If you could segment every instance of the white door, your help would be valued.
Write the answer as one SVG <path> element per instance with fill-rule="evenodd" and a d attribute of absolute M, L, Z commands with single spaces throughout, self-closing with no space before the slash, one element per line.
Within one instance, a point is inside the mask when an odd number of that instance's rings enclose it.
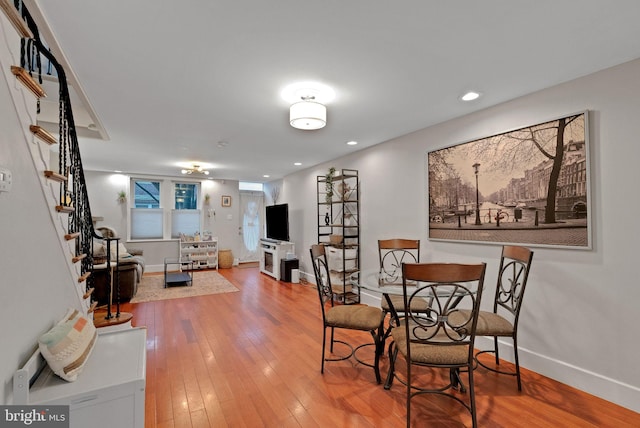
<path fill-rule="evenodd" d="M 239 230 L 243 244 L 239 258 L 240 262 L 258 261 L 260 257 L 259 240 L 263 235 L 264 226 L 264 195 L 262 192 L 240 191 L 240 213 L 242 220 Z"/>

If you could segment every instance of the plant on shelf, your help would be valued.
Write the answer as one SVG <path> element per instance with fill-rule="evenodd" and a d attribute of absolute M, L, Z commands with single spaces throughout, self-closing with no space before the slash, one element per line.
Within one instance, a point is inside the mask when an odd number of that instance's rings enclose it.
<path fill-rule="evenodd" d="M 204 197 L 204 203 L 207 205 L 211 204 L 210 203 L 210 196 L 209 194 L 205 194 Z"/>
<path fill-rule="evenodd" d="M 325 200 L 328 204 L 332 202 L 333 192 L 333 181 L 334 175 L 336 170 L 335 167 L 330 167 L 326 175 L 325 176 Z"/>
<path fill-rule="evenodd" d="M 117 193 L 118 197 L 117 199 L 119 203 L 123 203 L 127 201 L 126 200 L 127 195 L 125 191 L 123 190 L 122 190 Z"/>

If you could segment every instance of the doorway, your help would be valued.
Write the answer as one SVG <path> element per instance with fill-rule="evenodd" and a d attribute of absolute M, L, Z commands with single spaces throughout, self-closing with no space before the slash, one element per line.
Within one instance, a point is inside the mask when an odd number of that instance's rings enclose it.
<path fill-rule="evenodd" d="M 264 216 L 264 192 L 240 191 L 239 199 L 240 203 L 240 213 L 242 221 L 239 227 L 239 233 L 243 244 L 239 256 L 239 263 L 259 261 L 260 256 L 259 245 L 259 241 L 263 234 Z"/>

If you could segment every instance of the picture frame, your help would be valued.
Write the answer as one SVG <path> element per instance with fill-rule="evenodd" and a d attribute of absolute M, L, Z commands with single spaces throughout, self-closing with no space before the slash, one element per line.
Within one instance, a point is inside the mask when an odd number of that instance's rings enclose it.
<path fill-rule="evenodd" d="M 221 203 L 222 207 L 231 207 L 231 196 L 225 195 L 224 194 L 221 198 Z"/>
<path fill-rule="evenodd" d="M 590 168 L 588 110 L 478 139 L 430 151 L 426 154 L 428 223 L 428 240 L 568 248 L 588 250 L 592 248 Z"/>

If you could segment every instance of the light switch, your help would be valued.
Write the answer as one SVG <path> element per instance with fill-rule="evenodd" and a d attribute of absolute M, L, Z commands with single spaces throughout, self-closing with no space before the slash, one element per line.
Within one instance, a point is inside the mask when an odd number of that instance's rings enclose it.
<path fill-rule="evenodd" d="M 227 214 L 227 220 L 232 220 L 233 217 L 232 214 Z"/>
<path fill-rule="evenodd" d="M 0 192 L 8 192 L 11 190 L 12 182 L 12 175 L 10 170 L 4 168 L 0 168 Z"/>

